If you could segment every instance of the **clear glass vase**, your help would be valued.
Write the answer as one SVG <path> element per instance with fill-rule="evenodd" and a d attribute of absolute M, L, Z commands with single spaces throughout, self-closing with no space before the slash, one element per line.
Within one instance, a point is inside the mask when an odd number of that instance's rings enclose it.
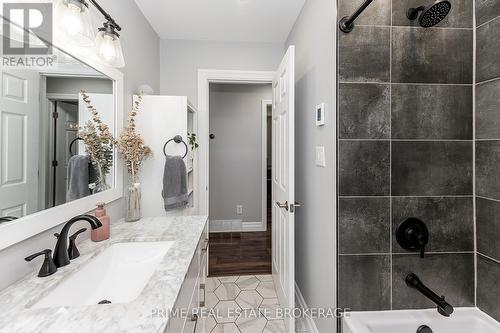
<path fill-rule="evenodd" d="M 142 215 L 141 208 L 141 195 L 142 197 L 141 187 L 140 183 L 133 183 L 128 187 L 128 191 L 126 199 L 126 213 L 125 222 L 135 222 L 141 219 Z"/>
<path fill-rule="evenodd" d="M 106 182 L 106 176 L 103 172 L 101 167 L 100 164 L 98 164 L 96 165 L 97 171 L 97 179 L 95 183 L 95 187 L 93 193 L 98 193 L 103 192 L 109 189 L 110 189 L 110 187 Z"/>

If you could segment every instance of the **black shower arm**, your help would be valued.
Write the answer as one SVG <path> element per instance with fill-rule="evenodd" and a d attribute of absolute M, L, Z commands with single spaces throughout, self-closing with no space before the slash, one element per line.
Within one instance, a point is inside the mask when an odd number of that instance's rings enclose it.
<path fill-rule="evenodd" d="M 347 33 L 352 31 L 353 27 L 354 27 L 353 23 L 357 18 L 374 0 L 365 0 L 364 2 L 350 17 L 348 16 L 345 17 L 340 21 L 339 26 L 342 31 Z"/>

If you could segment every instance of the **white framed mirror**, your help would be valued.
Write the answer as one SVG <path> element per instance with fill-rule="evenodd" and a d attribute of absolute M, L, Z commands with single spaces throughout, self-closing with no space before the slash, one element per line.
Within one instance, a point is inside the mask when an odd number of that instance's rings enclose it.
<path fill-rule="evenodd" d="M 123 127 L 123 74 L 119 70 L 108 67 L 77 50 L 71 50 L 53 46 L 53 66 L 19 68 L 2 66 L 0 71 L 0 217 L 13 215 L 16 219 L 0 223 L 0 250 L 43 232 L 56 226 L 76 215 L 88 212 L 95 208 L 97 202 L 109 203 L 123 197 L 123 166 L 114 147 L 111 154 L 112 164 L 103 172 L 93 161 L 80 134 L 92 116 L 88 109 L 88 105 L 80 91 L 84 91 L 104 124 L 108 126 L 115 139 Z M 88 175 L 75 180 L 71 175 L 82 175 L 84 158 L 88 159 Z"/>

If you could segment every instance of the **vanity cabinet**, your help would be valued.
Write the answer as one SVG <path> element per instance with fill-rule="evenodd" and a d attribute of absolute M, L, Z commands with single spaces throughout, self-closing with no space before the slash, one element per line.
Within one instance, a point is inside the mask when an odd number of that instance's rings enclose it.
<path fill-rule="evenodd" d="M 193 257 L 182 285 L 174 306 L 173 312 L 179 315 L 171 317 L 164 333 L 204 333 L 204 323 L 203 319 L 196 316 L 192 316 L 192 313 L 196 313 L 196 309 L 205 307 L 205 284 L 208 271 L 208 241 L 209 237 L 208 230 L 208 222 L 200 238 Z"/>

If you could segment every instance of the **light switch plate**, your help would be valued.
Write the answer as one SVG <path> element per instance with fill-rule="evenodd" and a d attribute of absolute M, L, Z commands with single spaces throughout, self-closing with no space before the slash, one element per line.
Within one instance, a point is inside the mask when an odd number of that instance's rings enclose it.
<path fill-rule="evenodd" d="M 326 167 L 326 163 L 325 148 L 324 146 L 317 146 L 316 149 L 316 165 L 320 167 Z"/>
<path fill-rule="evenodd" d="M 326 120 L 325 119 L 325 103 L 322 103 L 316 106 L 315 118 L 316 116 L 316 126 L 321 126 L 325 125 Z"/>

